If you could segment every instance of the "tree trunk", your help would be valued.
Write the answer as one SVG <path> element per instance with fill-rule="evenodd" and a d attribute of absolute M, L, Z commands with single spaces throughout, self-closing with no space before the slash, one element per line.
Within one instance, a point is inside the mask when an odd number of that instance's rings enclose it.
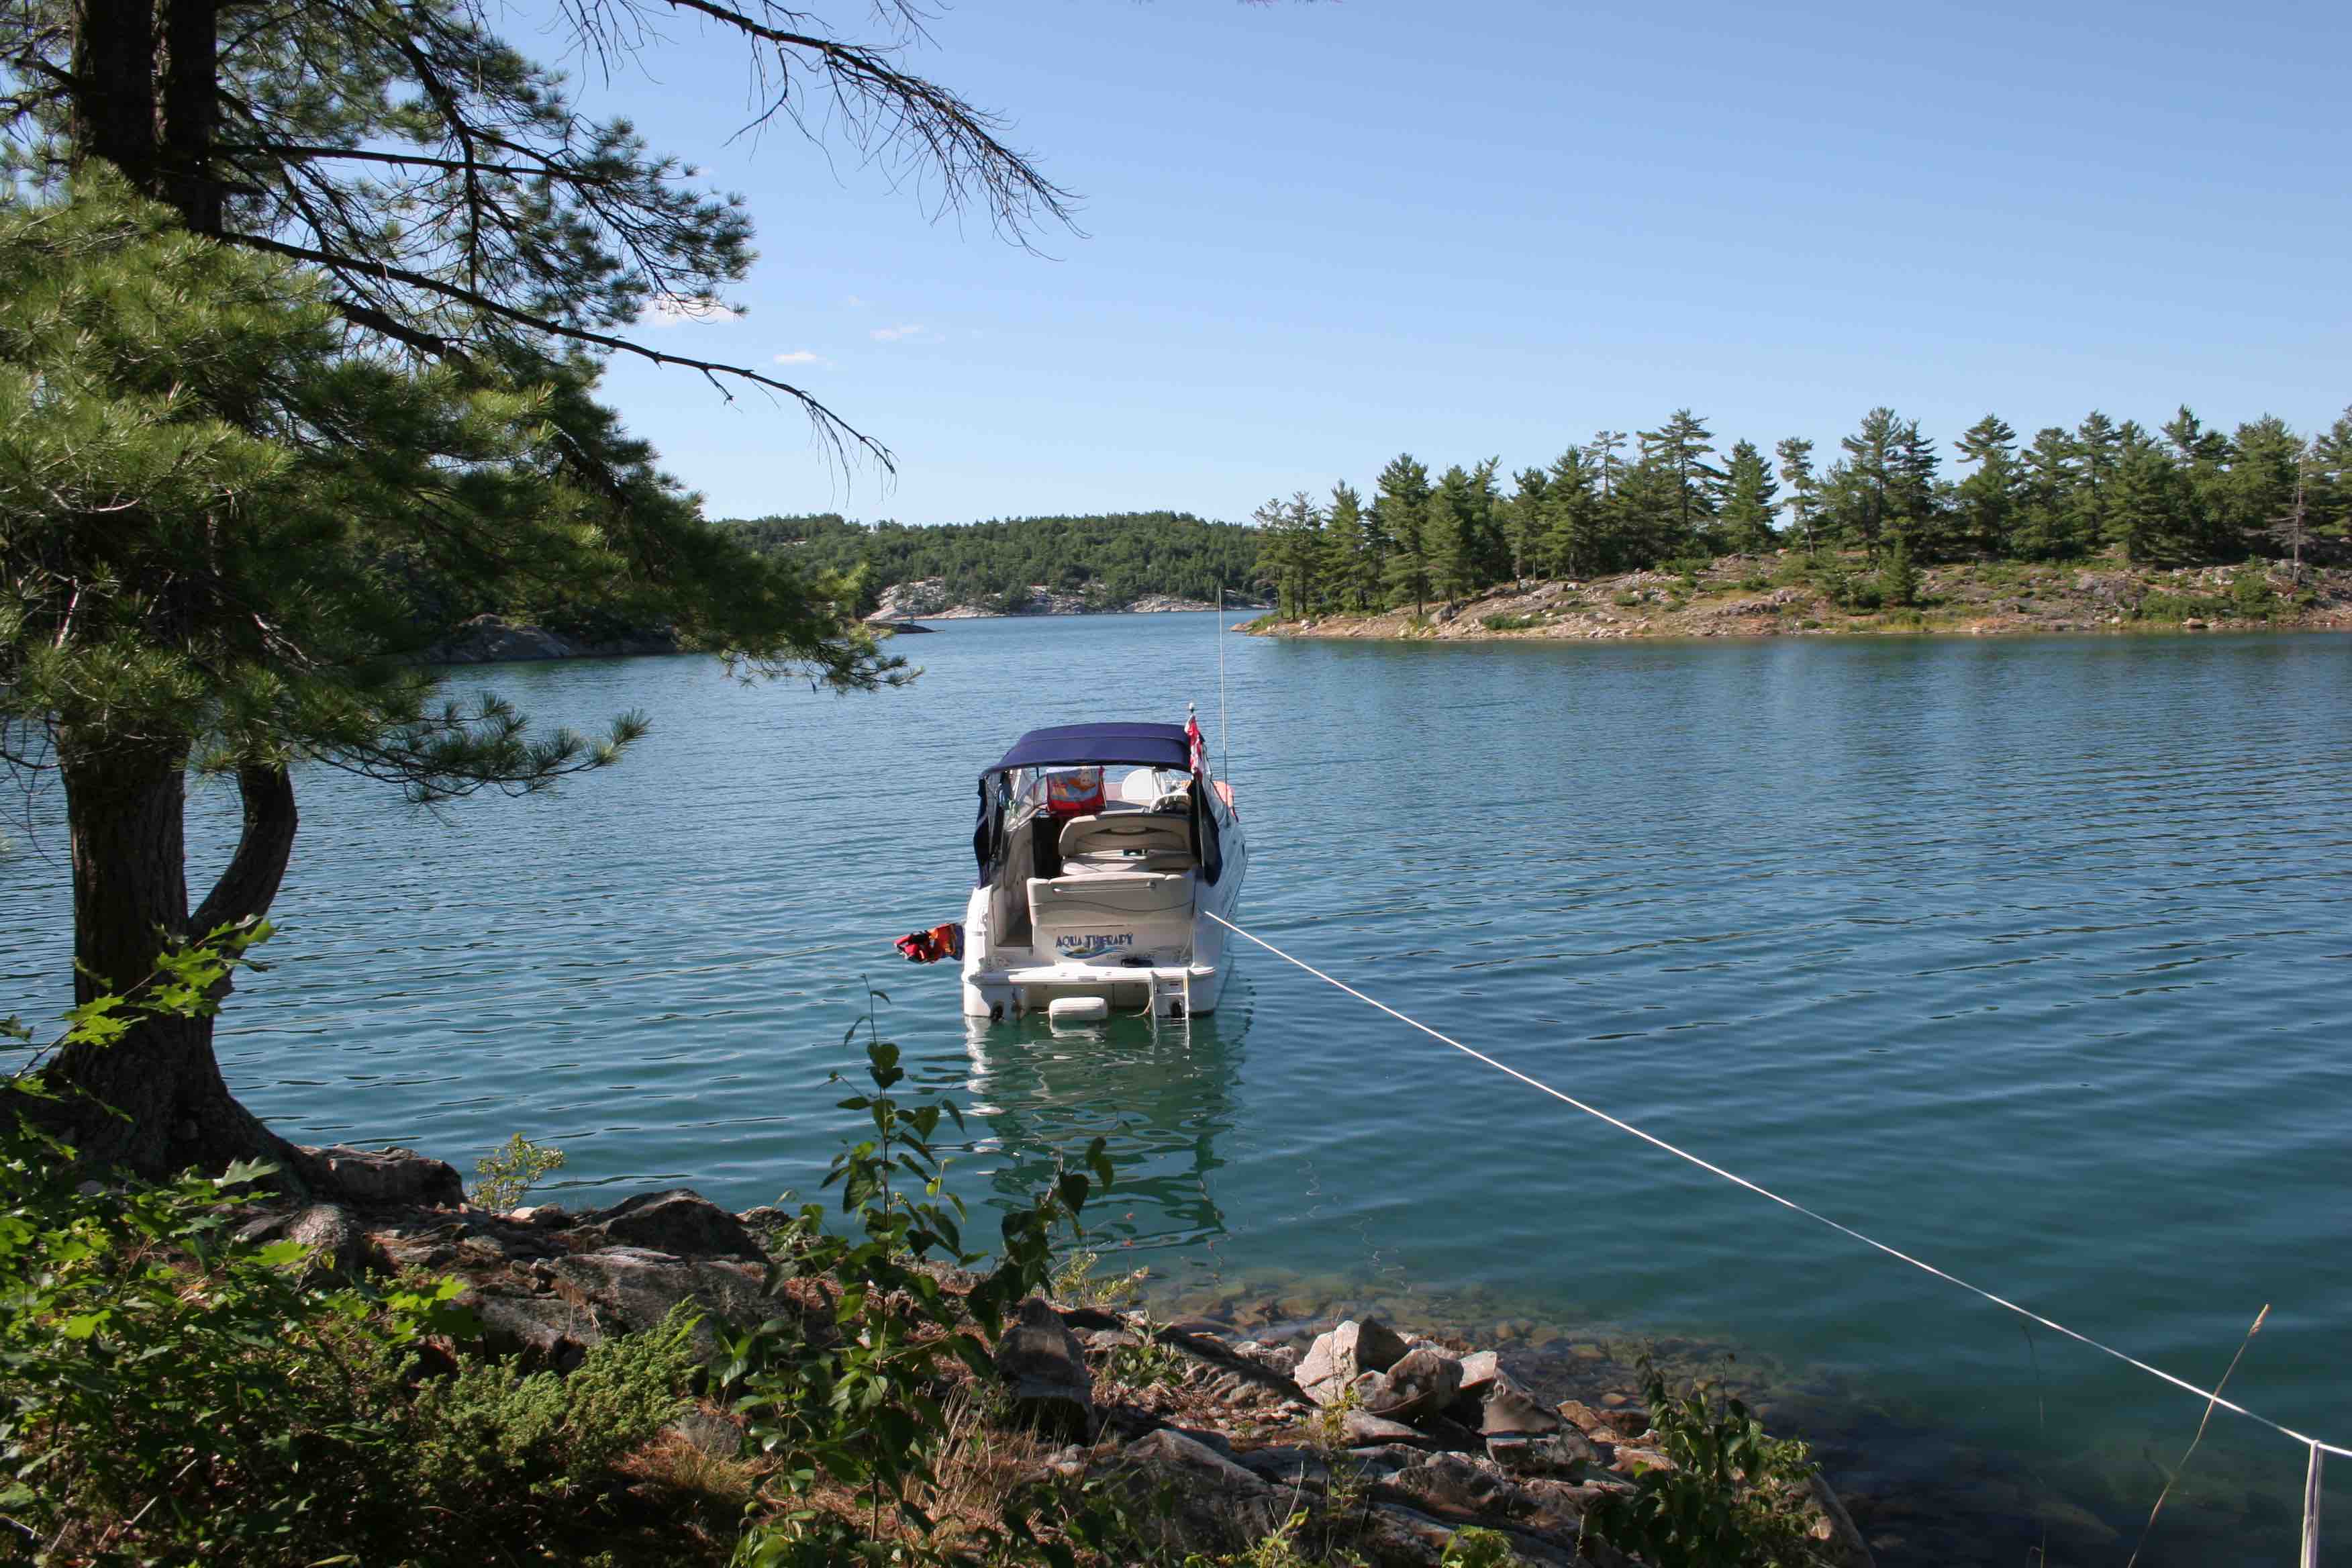
<path fill-rule="evenodd" d="M 217 112 L 217 43 L 219 0 L 163 0 L 161 34 L 161 166 L 164 197 L 179 209 L 184 225 L 195 233 L 217 237 L 222 230 L 223 192 L 211 163 Z"/>
<path fill-rule="evenodd" d="M 157 176 L 157 110 L 153 0 L 73 0 L 70 101 L 70 134 L 75 164 L 93 155 L 113 163 L 138 188 L 150 195 L 161 195 Z"/>
<path fill-rule="evenodd" d="M 290 781 L 282 768 L 257 767 L 240 771 L 246 825 L 232 862 L 191 927 L 184 876 L 185 749 L 176 745 L 116 749 L 96 755 L 77 755 L 68 742 L 60 747 L 73 868 L 78 1003 L 105 992 L 131 994 L 148 979 L 166 945 L 266 910 L 280 882 L 293 843 L 296 822 Z M 212 1173 L 236 1159 L 273 1158 L 299 1183 L 305 1163 L 239 1104 L 226 1089 L 214 1052 L 212 1018 L 146 1017 L 111 1044 L 69 1046 L 49 1068 L 48 1081 L 67 1094 L 60 1129 L 87 1164 L 161 1178 L 193 1165 Z"/>
<path fill-rule="evenodd" d="M 281 882 L 298 825 L 290 780 L 282 766 L 248 766 L 239 771 L 244 829 L 229 866 L 191 921 L 184 867 L 185 743 L 166 741 L 87 752 L 64 734 L 58 742 L 72 847 L 78 1003 L 105 993 L 135 994 L 167 948 L 267 910 Z M 72 0 L 71 137 L 76 163 L 95 156 L 112 163 L 139 191 L 173 205 L 191 231 L 216 236 L 221 228 L 223 191 L 211 164 L 216 112 L 218 0 Z M 60 1053 L 47 1077 L 66 1096 L 56 1114 L 84 1163 L 160 1178 L 194 1165 L 211 1173 L 237 1159 L 273 1158 L 299 1185 L 309 1163 L 231 1096 L 214 1055 L 212 1017 L 146 1016 L 110 1045 L 73 1045 Z"/>

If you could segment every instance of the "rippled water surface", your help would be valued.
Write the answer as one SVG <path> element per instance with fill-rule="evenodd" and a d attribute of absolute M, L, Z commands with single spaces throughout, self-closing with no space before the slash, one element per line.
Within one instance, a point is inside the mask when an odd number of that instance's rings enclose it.
<path fill-rule="evenodd" d="M 2229 1386 L 2252 1408 L 2342 1442 L 2352 1435 L 2352 641 L 2289 637 L 1385 647 L 1229 638 L 1233 770 L 1254 846 L 1244 922 L 1307 961 L 1552 1084 L 1780 1192 L 2195 1380 L 2219 1377 L 2263 1304 L 2273 1309 Z M 1246 955 L 1221 1015 L 1181 1031 L 965 1027 L 950 973 L 899 964 L 890 939 L 962 911 L 973 774 L 1021 729 L 1090 718 L 1176 718 L 1197 697 L 1216 731 L 1213 622 L 1181 616 L 958 624 L 902 645 L 927 670 L 910 690 L 858 700 L 731 685 L 703 661 L 647 659 L 475 670 L 541 718 L 587 723 L 642 707 L 656 728 L 625 765 L 542 799 L 470 801 L 428 815 L 338 775 L 310 775 L 269 973 L 241 989 L 223 1032 L 226 1070 L 254 1107 L 304 1141 L 399 1139 L 461 1162 L 519 1129 L 567 1150 L 569 1184 L 692 1184 L 737 1206 L 813 1187 L 847 1123 L 824 1085 L 869 974 L 919 1074 L 978 1110 L 965 1184 L 975 1201 L 1035 1178 L 1045 1149 L 1105 1131 L 1135 1173 L 1097 1223 L 1188 1302 L 1368 1300 L 1530 1336 L 1670 1335 L 1735 1344 L 1801 1384 L 1867 1390 L 1863 1421 L 1956 1435 L 1992 1488 L 2015 1469 L 2053 1479 L 2062 1560 L 2121 1562 L 2200 1405 L 1530 1091 L 1259 952 Z M 2290 1562 L 2304 1452 L 2237 1419 L 2217 1417 L 2149 1552 L 2170 1562 Z M 61 1006 L 68 902 L 55 802 L 18 803 L 0 874 L 7 1011 Z M 224 856 L 234 798 L 201 791 L 202 865 Z M 2352 1562 L 2352 1461 L 2338 1461 L 2331 1562 Z"/>

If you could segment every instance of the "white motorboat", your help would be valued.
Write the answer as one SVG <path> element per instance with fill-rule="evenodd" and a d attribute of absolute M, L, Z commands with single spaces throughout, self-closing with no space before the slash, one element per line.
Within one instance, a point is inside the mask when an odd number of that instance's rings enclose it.
<path fill-rule="evenodd" d="M 973 842 L 979 870 L 962 930 L 963 1013 L 996 1020 L 1030 1013 L 1080 1019 L 1118 1013 L 1179 1018 L 1213 1011 L 1230 973 L 1226 929 L 1207 916 L 1235 917 L 1247 863 L 1246 841 L 1229 786 L 1213 775 L 1196 722 L 1183 724 L 1103 723 L 1042 729 L 1024 735 L 981 775 L 979 815 Z"/>

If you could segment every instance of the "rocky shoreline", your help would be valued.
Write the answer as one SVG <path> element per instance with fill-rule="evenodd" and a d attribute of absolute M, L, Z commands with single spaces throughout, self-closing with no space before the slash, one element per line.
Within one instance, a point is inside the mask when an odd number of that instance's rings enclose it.
<path fill-rule="evenodd" d="M 591 641 L 538 626 L 511 622 L 496 614 L 484 614 L 462 623 L 455 636 L 418 657 L 418 663 L 449 665 L 534 661 L 578 658 L 632 657 L 677 654 L 682 651 L 674 635 L 664 629 L 635 631 L 610 640 Z"/>
<path fill-rule="evenodd" d="M 1380 1568 L 1436 1568 L 1465 1529 L 1494 1531 L 1526 1563 L 1616 1568 L 1633 1561 L 1586 1534 L 1585 1517 L 1602 1497 L 1632 1492 L 1634 1476 L 1672 1464 L 1635 1390 L 1614 1364 L 1563 1394 L 1547 1369 L 1511 1348 L 1481 1349 L 1450 1337 L 1403 1331 L 1370 1317 L 1267 1340 L 1209 1320 L 1160 1321 L 1142 1312 L 1033 1297 L 999 1339 L 995 1360 L 1010 1423 L 1005 1439 L 1042 1473 L 1128 1487 L 1173 1501 L 1164 1520 L 1173 1548 L 1236 1552 L 1284 1528 L 1344 1531 L 1351 1552 Z M 731 1214 L 685 1188 L 643 1194 L 577 1215 L 548 1203 L 497 1214 L 468 1205 L 454 1168 L 407 1151 L 311 1150 L 342 1202 L 280 1205 L 247 1221 L 243 1240 L 293 1239 L 312 1247 L 313 1268 L 345 1276 L 410 1271 L 460 1279 L 489 1352 L 565 1373 L 606 1336 L 655 1330 L 680 1302 L 703 1314 L 693 1346 L 706 1364 L 719 1356 L 719 1325 L 744 1331 L 791 1308 L 772 1292 L 771 1242 L 788 1217 L 772 1207 Z M 1789 1505 L 1801 1510 L 1820 1563 L 1870 1568 L 1874 1555 L 1834 1491 L 1818 1478 Z M 744 1433 L 730 1412 L 708 1405 L 677 1423 L 670 1436 L 730 1459 L 744 1447 Z M 974 1280 L 940 1269 L 947 1289 L 969 1289 Z"/>
<path fill-rule="evenodd" d="M 1859 555 L 1820 572 L 1800 552 L 1784 550 L 1770 555 L 1727 555 L 1690 572 L 1653 570 L 1581 580 L 1527 581 L 1500 586 L 1466 600 L 1380 612 L 1341 612 L 1295 620 L 1268 616 L 1248 626 L 1255 634 L 1293 637 L 1451 641 L 1599 640 L 1853 635 L 1985 636 L 2138 631 L 2352 630 L 2352 568 L 2305 566 L 2299 580 L 2284 563 L 2158 569 L 2100 562 L 2078 564 L 1961 563 L 1920 568 L 1912 605 L 1870 606 L 1877 583 Z"/>
<path fill-rule="evenodd" d="M 1001 609 L 952 600 L 942 578 L 930 578 L 887 585 L 881 592 L 878 605 L 866 618 L 868 625 L 890 625 L 901 622 L 1055 616 L 1199 612 L 1217 610 L 1216 603 L 1154 593 L 1117 603 L 1096 602 L 1082 595 L 1033 584 L 1021 602 Z M 1265 609 L 1270 606 L 1265 602 L 1228 595 L 1226 609 Z"/>

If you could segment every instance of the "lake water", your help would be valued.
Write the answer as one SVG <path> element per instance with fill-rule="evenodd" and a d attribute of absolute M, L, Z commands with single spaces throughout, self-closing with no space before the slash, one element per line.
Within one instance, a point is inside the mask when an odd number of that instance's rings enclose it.
<path fill-rule="evenodd" d="M 2273 1308 L 2229 1386 L 2252 1408 L 2339 1442 L 2352 1436 L 2352 641 L 2312 637 L 1416 647 L 1228 638 L 1232 769 L 1254 850 L 1244 923 L 1316 964 L 1513 1065 L 1790 1197 L 2196 1381 L 2220 1377 L 2261 1306 Z M 870 975 L 917 1075 L 975 1110 L 964 1190 L 978 1203 L 1036 1179 L 1047 1151 L 1103 1131 L 1133 1173 L 1094 1228 L 1179 1304 L 1377 1302 L 1485 1333 L 1677 1336 L 1734 1348 L 1820 1412 L 1849 1488 L 1994 1496 L 2062 1561 L 2123 1562 L 2200 1405 L 1577 1114 L 1265 955 L 1246 952 L 1221 1014 L 1184 1029 L 966 1028 L 950 969 L 900 964 L 891 939 L 962 912 L 973 776 L 1020 729 L 1097 717 L 1178 720 L 1191 697 L 1217 733 L 1214 617 L 1167 616 L 958 624 L 899 646 L 927 668 L 913 689 L 864 699 L 732 685 L 699 659 L 589 662 L 469 670 L 542 719 L 588 724 L 641 707 L 656 728 L 623 766 L 533 801 L 473 800 L 427 814 L 337 774 L 304 778 L 302 837 L 265 960 L 224 1021 L 224 1066 L 250 1105 L 300 1140 L 401 1140 L 461 1163 L 518 1129 L 568 1152 L 560 1200 L 685 1182 L 735 1207 L 813 1189 L 850 1122 L 825 1083 Z M 2291 1562 L 2304 1451 L 2226 1414 L 2215 1418 L 2143 1562 Z M 17 802 L 0 869 L 1 1012 L 61 1006 L 68 903 L 55 801 Z M 2352 1461 L 2337 1462 L 2328 1562 L 2352 1563 Z M 200 865 L 224 855 L 234 797 L 201 793 Z M 1893 1504 L 1867 1518 L 1896 1563 L 1931 1558 Z M 2020 1536 L 1987 1526 L 1978 1552 L 1933 1558 L 2021 1563 Z"/>

